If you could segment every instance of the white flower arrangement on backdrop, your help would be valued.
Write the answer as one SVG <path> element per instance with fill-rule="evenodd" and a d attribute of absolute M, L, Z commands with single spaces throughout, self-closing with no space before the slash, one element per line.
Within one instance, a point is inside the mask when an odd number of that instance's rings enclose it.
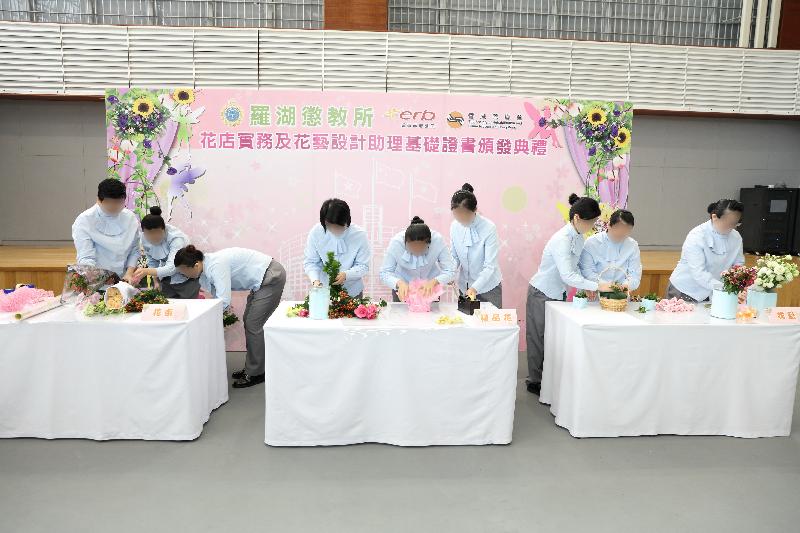
<path fill-rule="evenodd" d="M 754 289 L 766 292 L 772 292 L 780 288 L 786 283 L 790 282 L 800 275 L 800 270 L 797 265 L 792 259 L 792 255 L 778 256 L 768 254 L 759 258 L 756 263 L 757 275 L 754 284 Z"/>

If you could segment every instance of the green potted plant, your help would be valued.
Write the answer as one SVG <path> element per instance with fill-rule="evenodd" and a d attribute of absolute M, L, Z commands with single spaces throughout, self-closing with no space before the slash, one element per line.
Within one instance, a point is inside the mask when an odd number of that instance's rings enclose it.
<path fill-rule="evenodd" d="M 643 297 L 641 304 L 641 307 L 645 308 L 646 311 L 651 311 L 655 310 L 656 305 L 660 299 L 656 293 L 650 293 Z"/>
<path fill-rule="evenodd" d="M 588 295 L 584 290 L 580 290 L 573 296 L 572 303 L 575 308 L 581 309 L 587 307 L 588 303 Z"/>

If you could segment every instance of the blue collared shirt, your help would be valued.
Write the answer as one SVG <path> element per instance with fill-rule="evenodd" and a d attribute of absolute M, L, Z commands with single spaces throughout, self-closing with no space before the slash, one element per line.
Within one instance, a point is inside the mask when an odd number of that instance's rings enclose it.
<path fill-rule="evenodd" d="M 364 292 L 363 278 L 369 271 L 369 265 L 371 257 L 371 250 L 366 231 L 356 225 L 349 226 L 342 236 L 338 237 L 325 230 L 321 224 L 316 224 L 309 232 L 305 250 L 304 269 L 311 282 L 320 281 L 324 286 L 329 284 L 328 275 L 321 270 L 327 259 L 328 252 L 334 252 L 334 256 L 341 264 L 341 271 L 347 275 L 343 287 L 349 295 L 355 296 Z"/>
<path fill-rule="evenodd" d="M 261 287 L 266 271 L 272 261 L 272 257 L 254 250 L 234 247 L 205 254 L 203 261 L 203 271 L 199 279 L 201 287 L 215 297 L 222 300 L 226 309 L 231 303 L 231 290 L 238 290 L 256 291 Z"/>
<path fill-rule="evenodd" d="M 97 203 L 77 217 L 72 227 L 72 236 L 77 254 L 77 264 L 92 265 L 115 272 L 118 276 L 122 276 L 127 268 L 136 267 L 140 254 L 140 228 L 139 221 L 135 214 L 126 208 L 118 216 L 110 216 L 104 213 Z"/>
<path fill-rule="evenodd" d="M 607 233 L 603 231 L 591 236 L 585 241 L 579 262 L 579 266 L 582 276 L 590 280 L 597 280 L 602 271 L 609 267 L 617 267 L 622 270 L 612 269 L 607 271 L 600 281 L 615 282 L 625 282 L 629 277 L 629 289 L 632 291 L 637 289 L 641 283 L 642 269 L 640 252 L 637 241 L 630 237 L 617 244 L 611 240 Z"/>
<path fill-rule="evenodd" d="M 162 241 L 157 244 L 151 244 L 143 235 L 141 241 L 148 267 L 156 269 L 156 275 L 158 279 L 170 278 L 171 283 L 175 284 L 184 282 L 187 278 L 178 272 L 174 264 L 174 259 L 177 252 L 182 248 L 188 245 L 189 241 L 185 234 L 176 227 L 171 225 L 167 224 L 165 230 L 165 235 Z"/>
<path fill-rule="evenodd" d="M 425 255 L 415 256 L 408 252 L 405 246 L 405 230 L 392 237 L 385 253 L 383 264 L 380 271 L 381 280 L 387 287 L 395 289 L 398 281 L 402 279 L 407 283 L 416 279 L 428 280 L 434 278 L 438 280 L 442 285 L 449 283 L 455 278 L 455 264 L 442 236 L 437 231 L 432 231 L 432 240 Z"/>
<path fill-rule="evenodd" d="M 578 289 L 594 291 L 598 290 L 598 282 L 587 279 L 579 272 L 578 262 L 583 249 L 585 239 L 582 234 L 578 233 L 573 224 L 567 223 L 564 227 L 555 233 L 548 241 L 544 248 L 539 268 L 536 274 L 530 279 L 530 284 L 551 299 L 561 300 L 569 286 Z"/>
<path fill-rule="evenodd" d="M 733 266 L 744 264 L 743 246 L 741 236 L 737 230 L 733 229 L 729 235 L 723 235 L 715 231 L 710 220 L 690 230 L 683 244 L 680 259 L 669 280 L 675 288 L 698 301 L 704 301 L 709 297 L 714 289 L 722 289 L 721 273 Z"/>
<path fill-rule="evenodd" d="M 479 295 L 487 292 L 498 286 L 502 280 L 501 272 L 498 260 L 499 250 L 499 243 L 495 224 L 478 214 L 469 226 L 464 226 L 457 221 L 453 221 L 450 228 L 451 252 L 455 263 L 456 269 L 460 269 L 458 280 L 458 285 L 462 292 L 466 292 L 471 286 Z"/>

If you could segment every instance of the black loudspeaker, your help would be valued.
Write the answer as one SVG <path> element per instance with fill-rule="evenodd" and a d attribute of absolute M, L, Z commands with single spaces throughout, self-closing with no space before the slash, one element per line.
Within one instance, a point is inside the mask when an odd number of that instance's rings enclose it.
<path fill-rule="evenodd" d="M 742 234 L 744 251 L 749 253 L 794 254 L 800 252 L 800 218 L 797 213 L 800 199 L 800 189 L 792 188 L 778 188 L 757 187 L 740 189 L 740 200 L 744 205 L 744 214 L 739 232 Z"/>

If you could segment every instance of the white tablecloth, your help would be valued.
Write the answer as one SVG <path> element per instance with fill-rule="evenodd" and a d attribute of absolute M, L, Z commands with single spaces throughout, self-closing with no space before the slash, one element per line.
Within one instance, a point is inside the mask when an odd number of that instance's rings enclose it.
<path fill-rule="evenodd" d="M 266 404 L 265 443 L 277 446 L 341 445 L 368 442 L 386 443 L 404 446 L 508 444 L 512 437 L 518 359 L 518 327 L 490 327 L 474 325 L 441 326 L 434 323 L 439 313 L 408 313 L 404 304 L 390 305 L 389 313 L 373 321 L 353 319 L 317 321 L 305 318 L 286 318 L 286 309 L 291 304 L 283 303 L 265 326 L 266 350 Z M 442 312 L 456 313 L 455 306 L 443 304 Z"/>
<path fill-rule="evenodd" d="M 800 358 L 800 326 L 771 325 L 766 323 L 746 324 L 712 318 L 701 304 L 693 313 L 679 314 L 653 312 L 642 315 L 635 312 L 617 313 L 602 311 L 596 304 L 580 311 L 565 302 L 547 303 L 544 370 L 540 402 L 550 404 L 556 423 L 577 437 L 605 437 L 664 434 L 752 437 L 784 436 L 790 434 Z"/>
<path fill-rule="evenodd" d="M 183 322 L 142 322 L 139 313 L 106 318 L 85 318 L 73 307 L 62 307 L 19 323 L 9 323 L 10 315 L 0 315 L 0 437 L 177 440 L 192 440 L 199 436 L 211 412 L 228 400 L 225 353 L 222 324 L 222 303 L 218 300 L 186 300 L 188 320 Z"/>

